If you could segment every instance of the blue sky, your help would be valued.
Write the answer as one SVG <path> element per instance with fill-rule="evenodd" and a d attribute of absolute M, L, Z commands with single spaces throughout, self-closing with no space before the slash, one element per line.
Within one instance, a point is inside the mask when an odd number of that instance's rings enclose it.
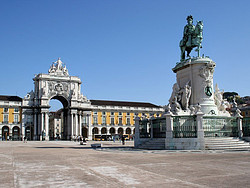
<path fill-rule="evenodd" d="M 149 102 L 160 105 L 166 105 L 171 94 L 172 86 L 175 82 L 175 75 L 171 70 L 180 59 L 179 42 L 182 38 L 183 28 L 186 23 L 186 17 L 191 14 L 195 20 L 204 20 L 204 34 L 203 47 L 201 53 L 207 55 L 217 63 L 214 75 L 214 84 L 218 83 L 220 89 L 238 92 L 240 96 L 250 95 L 249 78 L 250 65 L 249 61 L 250 27 L 250 1 L 246 0 L 219 0 L 202 1 L 194 0 L 187 1 L 183 0 L 178 1 L 156 0 L 38 0 L 34 1 L 30 0 L 15 1 L 1 0 L 0 5 L 0 55 L 1 59 L 0 80 L 0 95 L 16 95 L 23 97 L 34 87 L 32 78 L 39 73 L 47 73 L 52 62 L 56 61 L 58 57 L 66 64 L 70 75 L 80 77 L 82 81 L 82 92 L 90 99 L 117 100 L 128 101 Z M 197 55 L 192 51 L 191 56 Z"/>

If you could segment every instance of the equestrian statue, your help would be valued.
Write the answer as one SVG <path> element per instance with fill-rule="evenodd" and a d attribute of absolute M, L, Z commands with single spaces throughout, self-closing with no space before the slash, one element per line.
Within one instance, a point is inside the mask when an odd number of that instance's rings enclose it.
<path fill-rule="evenodd" d="M 190 14 L 187 18 L 187 20 L 188 24 L 184 27 L 183 39 L 181 40 L 179 45 L 181 50 L 181 61 L 184 61 L 185 59 L 185 50 L 187 53 L 187 57 L 191 58 L 190 57 L 190 53 L 194 47 L 197 47 L 195 51 L 199 52 L 198 53 L 198 57 L 200 57 L 200 48 L 202 48 L 201 44 L 203 37 L 203 21 L 198 21 L 195 27 L 193 24 L 193 18 Z"/>

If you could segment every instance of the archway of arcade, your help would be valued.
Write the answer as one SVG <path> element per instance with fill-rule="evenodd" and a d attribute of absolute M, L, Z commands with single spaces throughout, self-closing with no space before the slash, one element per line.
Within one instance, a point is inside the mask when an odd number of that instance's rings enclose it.
<path fill-rule="evenodd" d="M 68 103 L 68 102 L 64 97 L 60 96 L 55 96 L 50 100 L 49 104 L 50 108 L 49 109 L 49 140 L 65 140 L 67 137 L 67 115 L 68 109 L 67 111 Z"/>
<path fill-rule="evenodd" d="M 12 129 L 12 140 L 20 140 L 20 128 L 18 126 L 14 126 Z"/>
<path fill-rule="evenodd" d="M 8 140 L 9 138 L 9 127 L 7 126 L 3 126 L 2 129 L 2 140 Z"/>

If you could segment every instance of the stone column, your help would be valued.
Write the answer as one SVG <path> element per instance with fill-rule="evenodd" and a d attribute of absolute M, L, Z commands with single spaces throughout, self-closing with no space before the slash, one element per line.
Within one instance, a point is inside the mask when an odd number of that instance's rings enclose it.
<path fill-rule="evenodd" d="M 47 140 L 48 142 L 49 138 L 49 116 L 47 111 L 45 114 L 45 134 L 46 132 L 45 140 Z"/>
<path fill-rule="evenodd" d="M 238 134 L 239 138 L 242 138 L 243 137 L 242 124 L 242 117 L 237 117 L 238 130 Z"/>
<path fill-rule="evenodd" d="M 135 117 L 135 132 L 134 147 L 137 148 L 138 148 L 138 147 L 140 143 L 140 134 L 139 129 L 140 117 L 136 116 L 138 117 Z"/>
<path fill-rule="evenodd" d="M 22 139 L 24 139 L 25 133 L 25 124 L 27 121 L 27 119 L 25 117 L 24 112 L 22 115 L 22 120 L 23 120 L 21 124 L 21 131 Z"/>
<path fill-rule="evenodd" d="M 41 140 L 42 131 L 41 122 L 41 115 L 37 110 L 37 127 L 38 131 L 37 140 Z"/>
<path fill-rule="evenodd" d="M 238 137 L 241 138 L 243 137 L 242 124 L 242 120 L 243 116 L 241 116 L 241 111 L 236 107 L 235 106 L 235 111 L 234 116 L 235 116 L 237 120 L 238 132 Z"/>
<path fill-rule="evenodd" d="M 40 116 L 41 120 L 41 133 L 40 140 L 43 140 L 44 128 L 44 113 L 43 112 L 40 114 L 41 118 Z"/>
<path fill-rule="evenodd" d="M 37 122 L 37 114 L 38 113 L 34 112 L 33 117 L 34 131 L 34 133 L 33 140 L 37 140 L 37 135 L 38 129 L 37 125 L 38 127 Z"/>
<path fill-rule="evenodd" d="M 92 128 L 92 124 L 91 111 L 90 114 L 87 115 L 87 119 L 88 133 L 88 139 L 91 140 L 93 139 L 92 130 L 93 126 Z"/>
<path fill-rule="evenodd" d="M 75 135 L 78 136 L 79 134 L 78 133 L 79 129 L 78 122 L 78 113 L 76 113 L 75 116 Z"/>
<path fill-rule="evenodd" d="M 80 126 L 79 135 L 82 136 L 82 113 L 80 113 L 79 118 L 79 123 L 80 125 L 79 128 Z"/>
<path fill-rule="evenodd" d="M 151 139 L 153 139 L 153 121 L 154 117 L 152 117 L 149 119 L 151 127 L 150 134 Z"/>
<path fill-rule="evenodd" d="M 166 134 L 165 145 L 165 149 L 170 149 L 168 150 L 176 149 L 175 139 L 173 133 L 173 115 L 170 111 L 169 109 L 167 113 L 166 111 L 166 115 L 165 113 L 164 115 L 166 119 Z"/>
<path fill-rule="evenodd" d="M 172 113 L 170 112 L 164 115 L 166 118 L 166 138 L 168 138 L 172 139 L 173 137 L 173 120 Z"/>
<path fill-rule="evenodd" d="M 67 140 L 71 140 L 71 131 L 72 127 L 71 122 L 72 124 L 71 117 L 71 113 L 69 109 L 68 111 L 67 126 Z M 66 128 L 65 129 L 66 131 Z"/>
<path fill-rule="evenodd" d="M 71 113 L 71 141 L 74 137 L 74 115 L 75 114 Z"/>
<path fill-rule="evenodd" d="M 203 127 L 203 116 L 204 116 L 203 112 L 199 111 L 196 114 L 197 130 L 197 137 L 198 141 L 197 141 L 200 145 L 199 149 L 204 150 L 205 148 L 204 132 Z"/>
<path fill-rule="evenodd" d="M 9 128 L 9 140 L 12 140 L 12 135 L 13 137 L 12 132 L 13 127 L 11 125 Z"/>
<path fill-rule="evenodd" d="M 114 127 L 115 129 L 115 134 L 118 134 L 118 127 Z"/>
<path fill-rule="evenodd" d="M 63 135 L 62 134 L 62 133 L 64 129 L 63 130 L 65 123 L 64 113 L 62 110 L 61 115 L 61 123 L 60 127 L 59 131 L 60 129 L 59 134 L 61 140 Z"/>
<path fill-rule="evenodd" d="M 196 115 L 197 129 L 197 138 L 203 138 L 204 140 L 204 136 L 203 123 L 203 118 L 204 114 L 201 112 L 197 112 Z"/>

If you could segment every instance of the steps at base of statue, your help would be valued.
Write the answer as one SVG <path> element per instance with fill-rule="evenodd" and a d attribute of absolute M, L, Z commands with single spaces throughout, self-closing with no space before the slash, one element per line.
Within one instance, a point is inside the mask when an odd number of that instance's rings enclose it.
<path fill-rule="evenodd" d="M 156 139 L 148 140 L 144 142 L 137 147 L 140 149 L 150 149 L 154 150 L 154 149 L 156 150 L 165 149 L 165 138 L 161 139 Z"/>
<path fill-rule="evenodd" d="M 225 137 L 221 138 L 205 138 L 205 149 L 208 150 L 218 150 L 235 151 L 250 151 L 250 144 L 247 142 L 245 142 L 237 138 L 229 137 Z"/>

